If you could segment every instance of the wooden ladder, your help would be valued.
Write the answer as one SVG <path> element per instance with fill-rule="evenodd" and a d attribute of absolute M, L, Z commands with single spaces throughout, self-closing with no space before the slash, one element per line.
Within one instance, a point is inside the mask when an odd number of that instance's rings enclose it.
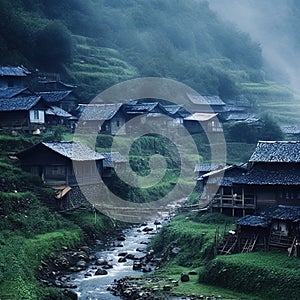
<path fill-rule="evenodd" d="M 230 236 L 227 236 L 225 243 L 224 242 L 223 247 L 217 252 L 220 254 L 226 255 L 231 254 L 235 247 L 237 243 L 237 236 L 233 236 L 229 235 Z"/>
<path fill-rule="evenodd" d="M 247 239 L 245 243 L 241 252 L 243 253 L 248 252 L 246 253 L 252 252 L 254 248 L 258 238 L 258 234 L 254 236 L 249 239 Z"/>

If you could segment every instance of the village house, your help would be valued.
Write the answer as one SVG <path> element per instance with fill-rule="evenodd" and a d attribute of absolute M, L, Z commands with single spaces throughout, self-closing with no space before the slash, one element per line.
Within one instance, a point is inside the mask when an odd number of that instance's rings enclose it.
<path fill-rule="evenodd" d="M 201 199 L 206 203 L 210 197 L 210 209 L 217 209 L 219 211 L 236 215 L 240 207 L 242 210 L 242 215 L 252 212 L 264 212 L 272 210 L 279 205 L 294 206 L 300 206 L 300 142 L 282 141 L 259 141 L 254 152 L 250 157 L 247 168 L 241 169 L 241 173 L 234 176 L 227 176 L 228 170 L 227 166 L 223 171 L 219 170 L 204 175 L 197 179 L 205 185 L 205 195 L 206 199 Z M 214 182 L 218 182 L 218 176 L 221 182 L 216 196 L 209 192 L 215 190 Z"/>
<path fill-rule="evenodd" d="M 27 77 L 32 73 L 22 66 L 15 67 L 13 66 L 0 66 L 0 88 L 15 87 L 25 87 L 27 82 Z"/>
<path fill-rule="evenodd" d="M 223 112 L 226 104 L 225 104 L 219 96 L 205 96 L 193 94 L 187 94 L 187 102 L 184 106 L 186 109 L 192 113 L 219 113 Z"/>
<path fill-rule="evenodd" d="M 250 168 L 248 172 L 235 180 L 235 185 L 236 185 L 244 189 L 251 189 L 255 192 L 256 208 L 259 211 L 265 211 L 270 208 L 272 209 L 279 205 L 290 205 L 294 206 L 300 205 L 300 142 L 284 141 L 259 141 L 255 150 L 249 160 Z"/>
<path fill-rule="evenodd" d="M 87 203 L 86 198 L 81 192 L 81 188 L 85 188 L 94 194 L 99 194 L 99 188 L 101 191 L 101 187 L 103 168 L 103 162 L 104 158 L 101 154 L 96 152 L 79 142 L 58 142 L 48 143 L 42 142 L 17 154 L 22 168 L 25 171 L 38 175 L 45 184 L 55 189 L 57 193 L 56 195 L 57 201 L 55 205 L 57 209 L 68 209 L 78 207 Z"/>
<path fill-rule="evenodd" d="M 17 154 L 20 160 L 22 169 L 26 171 L 40 176 L 44 183 L 51 186 L 66 185 L 90 184 L 99 182 L 99 174 L 102 174 L 103 168 L 103 161 L 104 157 L 100 154 L 92 150 L 85 145 L 79 142 L 54 142 L 50 143 L 42 142 Z"/>
<path fill-rule="evenodd" d="M 227 165 L 217 169 L 198 177 L 197 184 L 199 186 L 199 190 L 203 190 L 199 202 L 200 207 L 205 208 L 215 212 L 219 212 L 235 216 L 243 216 L 255 212 L 256 206 L 254 191 L 253 189 L 248 189 L 235 185 L 235 180 L 247 172 L 247 165 Z"/>
<path fill-rule="evenodd" d="M 33 131 L 44 127 L 45 123 L 45 112 L 49 107 L 45 100 L 40 96 L 29 96 L 25 97 L 4 98 L 0 99 L 0 129 L 8 129 L 23 130 L 29 132 L 33 132 Z"/>
<path fill-rule="evenodd" d="M 76 109 L 78 101 L 77 97 L 73 92 L 72 90 L 61 90 L 57 91 L 39 92 L 36 93 L 41 96 L 46 100 L 48 104 L 52 106 L 56 106 L 64 110 L 69 113 L 73 112 Z"/>
<path fill-rule="evenodd" d="M 189 132 L 191 134 L 201 133 L 212 134 L 223 134 L 223 130 L 222 126 L 217 117 L 218 114 L 214 113 L 193 113 L 193 114 L 185 118 L 183 123 L 185 127 Z"/>
<path fill-rule="evenodd" d="M 99 133 L 116 135 L 115 134 L 126 134 L 125 123 L 125 116 L 122 110 L 122 103 L 116 103 L 114 104 L 79 104 L 79 105 L 76 111 L 79 120 L 78 125 L 79 130 L 84 131 L 99 132 Z"/>

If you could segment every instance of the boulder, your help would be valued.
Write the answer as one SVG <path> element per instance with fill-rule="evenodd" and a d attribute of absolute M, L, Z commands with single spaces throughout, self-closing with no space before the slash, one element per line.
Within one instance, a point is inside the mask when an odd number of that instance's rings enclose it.
<path fill-rule="evenodd" d="M 182 273 L 181 276 L 181 281 L 184 282 L 188 282 L 190 279 L 188 274 L 186 274 Z"/>
<path fill-rule="evenodd" d="M 101 275 L 106 275 L 109 273 L 107 271 L 102 268 L 98 268 L 95 273 L 96 276 Z"/>

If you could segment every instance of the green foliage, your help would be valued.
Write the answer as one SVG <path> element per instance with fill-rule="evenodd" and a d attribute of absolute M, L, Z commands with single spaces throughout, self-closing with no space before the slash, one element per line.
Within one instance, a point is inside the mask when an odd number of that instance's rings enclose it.
<path fill-rule="evenodd" d="M 181 266 L 198 267 L 202 265 L 208 260 L 212 259 L 214 256 L 214 237 L 216 229 L 216 225 L 214 224 L 210 225 L 209 222 L 205 223 L 207 221 L 203 217 L 203 222 L 194 221 L 193 216 L 189 217 L 186 215 L 182 215 L 173 219 L 171 223 L 163 227 L 157 236 L 156 235 L 151 243 L 151 247 L 157 252 L 163 254 L 164 260 L 174 259 L 174 262 Z M 179 247 L 180 249 L 179 253 L 175 256 L 172 253 L 172 248 Z"/>
<path fill-rule="evenodd" d="M 224 130 L 228 140 L 232 142 L 238 142 L 242 143 L 255 144 L 259 140 L 283 140 L 283 135 L 282 131 L 280 127 L 274 119 L 270 115 L 266 114 L 260 118 L 260 124 L 250 124 L 243 122 L 236 122 L 228 125 L 224 127 Z"/>
<path fill-rule="evenodd" d="M 260 45 L 252 41 L 248 35 L 239 31 L 231 25 L 220 20 L 205 1 L 194 2 L 165 0 L 138 2 L 131 0 L 125 2 L 121 0 L 113 1 L 72 0 L 56 1 L 31 1 L 19 0 L 12 3 L 7 0 L 0 0 L 1 22 L 0 30 L 1 36 L 2 63 L 14 64 L 28 62 L 32 65 L 37 64 L 47 70 L 61 70 L 62 65 L 66 67 L 67 73 L 81 88 L 80 94 L 88 101 L 105 88 L 122 81 L 139 76 L 155 76 L 172 78 L 187 84 L 203 94 L 217 94 L 228 96 L 237 93 L 240 89 L 240 82 L 262 80 L 261 75 L 262 59 Z"/>
<path fill-rule="evenodd" d="M 36 41 L 35 56 L 36 61 L 38 65 L 49 70 L 58 70 L 60 66 L 70 61 L 71 57 L 71 36 L 66 27 L 62 23 L 55 21 L 53 21 L 48 23 L 47 26 L 37 33 Z"/>
<path fill-rule="evenodd" d="M 299 259 L 288 256 L 284 254 L 268 252 L 268 253 L 259 252 L 255 253 L 239 254 L 227 256 L 220 256 L 210 262 L 200 277 L 200 281 L 205 283 L 218 285 L 229 289 L 251 293 L 261 296 L 264 299 L 286 299 L 288 294 L 288 299 L 299 299 L 300 295 L 300 290 L 295 288 L 299 281 L 300 277 L 299 271 L 300 263 Z"/>

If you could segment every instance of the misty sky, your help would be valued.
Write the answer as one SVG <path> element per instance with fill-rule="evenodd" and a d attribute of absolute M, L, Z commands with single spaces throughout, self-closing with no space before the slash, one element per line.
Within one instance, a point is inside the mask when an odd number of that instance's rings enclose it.
<path fill-rule="evenodd" d="M 289 20 L 293 14 L 288 4 L 291 0 L 208 0 L 211 8 L 224 18 L 235 24 L 241 30 L 249 33 L 253 39 L 261 44 L 266 65 L 269 65 L 276 76 L 276 79 L 281 79 L 289 81 L 290 85 L 295 89 L 300 90 L 300 52 L 295 41 L 295 32 L 292 32 Z"/>

